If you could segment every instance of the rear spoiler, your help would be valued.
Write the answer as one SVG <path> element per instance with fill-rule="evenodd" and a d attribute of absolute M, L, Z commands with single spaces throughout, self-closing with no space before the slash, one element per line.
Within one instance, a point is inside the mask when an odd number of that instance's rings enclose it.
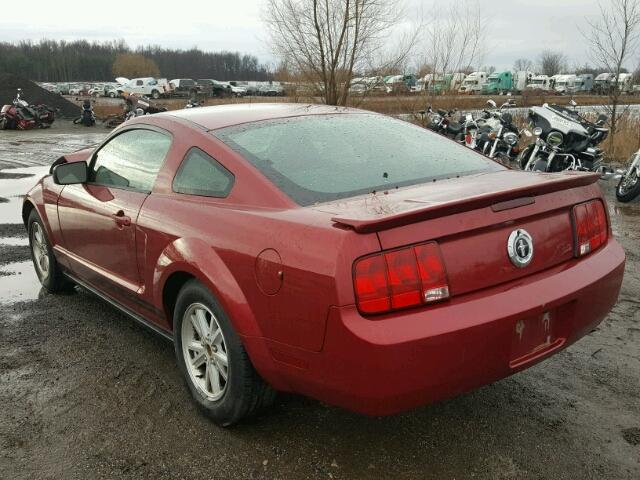
<path fill-rule="evenodd" d="M 535 203 L 535 196 L 588 185 L 595 183 L 601 176 L 596 173 L 585 173 L 581 172 L 578 174 L 564 175 L 560 178 L 522 187 L 496 192 L 486 193 L 446 202 L 425 205 L 415 202 L 416 207 L 403 211 L 386 215 L 381 214 L 354 218 L 347 216 L 335 216 L 331 219 L 334 223 L 351 228 L 359 233 L 371 233 L 422 221 L 490 206 L 495 211 L 499 211 Z"/>

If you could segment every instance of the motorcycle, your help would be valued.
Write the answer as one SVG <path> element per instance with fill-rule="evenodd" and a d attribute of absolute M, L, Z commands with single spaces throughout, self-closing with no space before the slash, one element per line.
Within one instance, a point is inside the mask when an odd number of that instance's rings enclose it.
<path fill-rule="evenodd" d="M 477 121 L 480 133 L 477 148 L 482 153 L 490 158 L 499 160 L 503 163 L 507 164 L 514 160 L 519 152 L 518 144 L 521 133 L 513 123 L 513 117 L 511 113 L 505 111 L 505 109 L 514 107 L 516 103 L 512 100 L 507 101 L 498 109 L 496 103 L 492 100 L 488 100 L 488 105 L 494 109 L 490 110 L 484 110 L 484 114 L 482 118 Z"/>
<path fill-rule="evenodd" d="M 49 128 L 55 119 L 55 111 L 43 104 L 35 105 L 31 105 L 21 97 L 22 93 L 22 89 L 17 89 L 17 94 L 11 105 L 4 105 L 0 111 L 0 129 L 10 129 L 29 130 L 35 128 Z"/>
<path fill-rule="evenodd" d="M 462 130 L 462 125 L 458 122 L 452 120 L 452 116 L 457 112 L 457 109 L 447 111 L 439 108 L 435 113 L 432 109 L 430 105 L 427 111 L 430 115 L 430 121 L 427 128 L 435 132 L 454 139 Z"/>
<path fill-rule="evenodd" d="M 88 127 L 96 125 L 96 117 L 91 104 L 91 100 L 84 100 L 83 103 L 81 116 L 73 120 L 73 123 L 76 124 L 80 123 Z"/>
<path fill-rule="evenodd" d="M 606 169 L 603 165 L 604 152 L 597 147 L 607 136 L 609 130 L 603 126 L 608 119 L 605 115 L 600 115 L 594 124 L 582 117 L 575 111 L 563 106 L 546 104 L 541 107 L 532 107 L 529 112 L 529 121 L 533 129 L 533 134 L 537 137 L 535 142 L 526 147 L 518 157 L 518 163 L 523 170 L 533 171 L 556 172 L 567 170 L 574 170 L 598 172 L 604 174 Z M 575 107 L 575 101 L 570 103 Z"/>
<path fill-rule="evenodd" d="M 192 99 L 186 104 L 185 108 L 196 108 L 204 106 L 202 103 L 197 101 L 197 100 Z"/>
<path fill-rule="evenodd" d="M 164 112 L 168 111 L 166 107 L 159 107 L 152 105 L 148 97 L 138 97 L 135 95 L 129 95 L 126 99 L 125 110 L 122 114 L 109 116 L 104 121 L 105 128 L 114 128 L 130 119 L 141 116 Z"/>
<path fill-rule="evenodd" d="M 630 202 L 640 194 L 640 149 L 633 156 L 628 169 L 626 170 L 620 170 L 617 172 L 621 177 L 616 189 L 616 196 L 619 201 L 625 203 Z"/>

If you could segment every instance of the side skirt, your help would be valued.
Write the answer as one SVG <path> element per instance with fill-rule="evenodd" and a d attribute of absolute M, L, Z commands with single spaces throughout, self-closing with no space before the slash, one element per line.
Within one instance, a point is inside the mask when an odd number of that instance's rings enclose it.
<path fill-rule="evenodd" d="M 135 313 L 126 307 L 82 281 L 65 271 L 63 275 L 67 276 L 70 280 L 111 305 L 134 320 L 173 343 L 174 340 L 173 335 Z"/>

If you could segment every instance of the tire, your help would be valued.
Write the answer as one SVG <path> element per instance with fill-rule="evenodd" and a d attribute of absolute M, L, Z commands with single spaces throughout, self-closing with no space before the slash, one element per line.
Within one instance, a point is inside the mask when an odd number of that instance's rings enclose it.
<path fill-rule="evenodd" d="M 31 257 L 38 277 L 43 287 L 50 293 L 57 293 L 70 290 L 73 285 L 63 274 L 54 256 L 43 222 L 35 209 L 33 209 L 30 214 L 27 223 L 27 228 L 29 236 L 29 245 Z"/>
<path fill-rule="evenodd" d="M 5 117 L 1 117 L 3 118 L 0 118 L 0 130 L 4 130 L 7 129 L 7 121 Z"/>
<path fill-rule="evenodd" d="M 547 170 L 547 160 L 543 159 L 536 159 L 532 171 L 542 172 L 546 172 Z"/>
<path fill-rule="evenodd" d="M 637 197 L 640 193 L 640 178 L 638 178 L 636 173 L 632 171 L 631 175 L 635 178 L 635 182 L 632 186 L 623 185 L 623 181 L 625 180 L 625 176 L 622 177 L 616 188 L 616 198 L 621 202 L 626 203 L 631 201 Z"/>
<path fill-rule="evenodd" d="M 184 285 L 178 296 L 173 318 L 176 357 L 178 365 L 195 402 L 204 414 L 220 426 L 227 427 L 257 413 L 273 403 L 276 393 L 257 373 L 227 315 L 220 304 L 207 288 L 194 279 Z M 209 330 L 204 336 L 198 333 L 203 330 Z M 195 348 L 186 348 L 190 344 Z"/>
<path fill-rule="evenodd" d="M 151 95 L 153 99 L 157 100 L 158 99 L 160 98 L 160 94 L 157 90 L 153 90 Z"/>
<path fill-rule="evenodd" d="M 109 97 L 113 99 L 114 98 L 116 98 L 116 94 L 114 92 L 110 92 L 109 95 Z"/>
<path fill-rule="evenodd" d="M 523 149 L 519 154 L 516 160 L 517 165 L 519 166 L 521 170 L 525 170 L 525 168 L 528 162 L 530 156 L 531 150 L 531 149 L 535 147 L 533 145 L 529 145 Z"/>

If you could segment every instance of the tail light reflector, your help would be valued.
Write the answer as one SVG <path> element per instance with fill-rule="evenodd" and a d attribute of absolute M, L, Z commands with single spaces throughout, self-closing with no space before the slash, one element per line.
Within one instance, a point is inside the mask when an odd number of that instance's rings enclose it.
<path fill-rule="evenodd" d="M 579 258 L 599 248 L 607 241 L 608 235 L 608 228 L 606 215 L 603 203 L 599 200 L 593 200 L 588 202 L 577 205 L 573 207 L 573 217 L 575 229 L 576 254 Z"/>
<path fill-rule="evenodd" d="M 367 314 L 383 313 L 435 302 L 449 298 L 449 289 L 446 274 L 439 247 L 434 241 L 420 245 L 384 252 L 357 260 L 354 267 L 354 283 L 357 305 L 361 312 Z"/>

